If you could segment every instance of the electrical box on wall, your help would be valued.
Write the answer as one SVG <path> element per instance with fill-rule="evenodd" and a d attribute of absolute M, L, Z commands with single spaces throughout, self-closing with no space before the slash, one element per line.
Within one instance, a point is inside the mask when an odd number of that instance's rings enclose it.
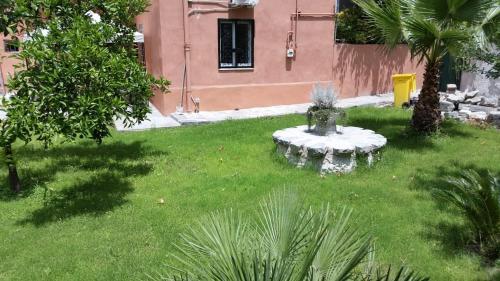
<path fill-rule="evenodd" d="M 287 50 L 287 58 L 294 58 L 295 56 L 295 50 L 291 48 L 290 48 L 288 49 Z"/>
<path fill-rule="evenodd" d="M 260 0 L 229 0 L 229 5 L 233 7 L 253 7 L 257 5 L 259 1 Z"/>

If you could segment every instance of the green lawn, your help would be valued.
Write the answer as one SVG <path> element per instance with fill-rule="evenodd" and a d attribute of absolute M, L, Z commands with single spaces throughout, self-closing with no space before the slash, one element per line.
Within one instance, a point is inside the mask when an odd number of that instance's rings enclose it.
<path fill-rule="evenodd" d="M 305 123 L 304 117 L 299 115 L 246 121 L 233 121 L 210 125 L 132 133 L 116 133 L 100 147 L 88 142 L 60 145 L 46 151 L 40 145 L 16 146 L 19 167 L 26 191 L 21 197 L 13 197 L 6 191 L 5 168 L 1 169 L 0 214 L 0 280 L 144 280 L 147 274 L 163 270 L 179 234 L 208 212 L 230 207 L 250 214 L 255 211 L 260 200 L 271 192 L 285 188 L 296 191 L 305 203 L 318 207 L 328 202 L 335 207 L 353 207 L 356 218 L 353 222 L 376 237 L 377 256 L 382 262 L 397 265 L 403 264 L 430 276 L 434 280 L 476 280 L 486 277 L 479 258 L 462 250 L 464 246 L 463 222 L 455 212 L 432 199 L 429 189 L 438 185 L 443 177 L 465 167 L 500 171 L 500 132 L 491 129 L 485 130 L 455 123 L 446 123 L 441 135 L 430 138 L 419 138 L 404 133 L 411 114 L 400 110 L 365 108 L 348 110 L 348 123 L 375 130 L 389 138 L 389 143 L 380 160 L 373 169 L 361 166 L 354 174 L 321 178 L 315 171 L 294 169 L 275 153 L 271 135 L 275 130 Z M 162 197 L 166 204 L 158 203 Z"/>

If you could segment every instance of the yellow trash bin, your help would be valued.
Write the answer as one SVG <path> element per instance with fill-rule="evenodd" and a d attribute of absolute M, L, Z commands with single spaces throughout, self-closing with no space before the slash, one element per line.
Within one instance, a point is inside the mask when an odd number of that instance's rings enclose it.
<path fill-rule="evenodd" d="M 397 74 L 392 76 L 393 81 L 394 85 L 394 107 L 401 107 L 404 103 L 408 103 L 410 101 L 411 93 L 416 91 L 416 74 Z"/>

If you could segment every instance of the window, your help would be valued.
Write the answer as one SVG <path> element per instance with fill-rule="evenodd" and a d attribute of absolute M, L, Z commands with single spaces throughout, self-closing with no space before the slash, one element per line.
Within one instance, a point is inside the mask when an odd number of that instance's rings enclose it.
<path fill-rule="evenodd" d="M 145 48 L 144 43 L 136 43 L 136 49 L 138 56 L 138 60 L 141 65 L 146 66 Z"/>
<path fill-rule="evenodd" d="M 233 20 L 219 19 L 219 69 L 236 68 L 254 68 L 254 63 L 253 53 L 254 45 L 254 20 Z"/>
<path fill-rule="evenodd" d="M 18 43 L 13 40 L 4 40 L 4 51 L 9 53 L 10 52 L 18 52 L 19 50 L 19 48 Z"/>

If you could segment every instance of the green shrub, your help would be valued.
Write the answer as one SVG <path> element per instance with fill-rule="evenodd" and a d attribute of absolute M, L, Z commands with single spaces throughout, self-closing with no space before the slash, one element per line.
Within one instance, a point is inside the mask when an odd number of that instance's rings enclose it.
<path fill-rule="evenodd" d="M 270 197 L 263 201 L 256 221 L 249 220 L 231 211 L 212 214 L 189 233 L 181 237 L 183 241 L 178 247 L 180 255 L 175 257 L 181 266 L 173 270 L 171 274 L 160 277 L 160 280 L 185 280 L 266 281 L 279 280 L 286 281 L 375 280 L 422 281 L 429 279 L 417 277 L 415 273 L 402 269 L 393 274 L 389 271 L 374 270 L 373 261 L 368 258 L 373 240 L 348 223 L 351 213 L 345 209 L 334 215 L 327 207 L 317 214 L 310 208 L 302 208 L 294 197 L 284 194 Z"/>
<path fill-rule="evenodd" d="M 487 177 L 483 177 L 473 170 L 466 170 L 461 173 L 460 177 L 448 178 L 447 182 L 450 184 L 450 188 L 444 189 L 438 189 L 434 192 L 436 196 L 449 202 L 459 208 L 467 220 L 473 234 L 474 239 L 473 241 L 478 247 L 480 253 L 489 259 L 493 260 L 500 257 L 500 179 L 493 176 L 490 172 Z"/>
<path fill-rule="evenodd" d="M 345 116 L 345 111 L 341 109 L 336 107 L 338 96 L 334 88 L 331 84 L 324 86 L 320 84 L 316 84 L 313 88 L 311 95 L 311 100 L 313 104 L 308 110 L 306 114 L 308 123 L 309 131 L 311 131 L 312 124 L 315 124 L 317 132 L 321 134 L 326 134 L 329 124 L 336 129 L 336 120 Z"/>
<path fill-rule="evenodd" d="M 336 23 L 336 41 L 340 43 L 357 44 L 372 44 L 381 43 L 380 38 L 379 31 L 375 29 L 359 6 L 354 6 L 354 7 L 345 9 L 337 14 Z"/>

